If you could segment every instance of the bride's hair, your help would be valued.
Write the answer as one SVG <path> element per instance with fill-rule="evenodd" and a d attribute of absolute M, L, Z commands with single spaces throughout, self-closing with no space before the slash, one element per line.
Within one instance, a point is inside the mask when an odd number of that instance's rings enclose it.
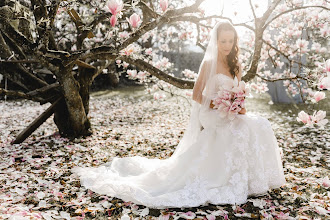
<path fill-rule="evenodd" d="M 220 24 L 219 25 L 217 29 L 217 41 L 218 39 L 219 33 L 223 30 L 230 30 L 234 32 L 234 44 L 232 49 L 230 53 L 228 54 L 227 59 L 228 64 L 230 68 L 230 72 L 233 77 L 239 72 L 238 59 L 239 50 L 238 43 L 238 36 L 236 31 L 233 25 L 228 21 L 229 22 L 224 22 Z"/>

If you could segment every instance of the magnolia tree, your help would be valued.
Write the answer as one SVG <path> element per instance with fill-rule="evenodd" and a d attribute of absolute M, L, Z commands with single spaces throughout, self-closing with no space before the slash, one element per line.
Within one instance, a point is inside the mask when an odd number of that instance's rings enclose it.
<path fill-rule="evenodd" d="M 200 6 L 204 0 L 188 1 L 148 0 L 126 1 L 119 0 L 101 1 L 79 0 L 75 1 L 27 0 L 15 1 L 5 0 L 0 6 L 0 62 L 1 74 L 21 87 L 21 92 L 0 89 L 0 94 L 18 96 L 42 103 L 53 103 L 32 125 L 17 142 L 24 140 L 24 137 L 54 113 L 54 120 L 61 134 L 67 136 L 91 135 L 91 127 L 88 116 L 89 98 L 89 87 L 98 74 L 107 73 L 117 76 L 122 73 L 146 86 L 147 92 L 153 93 L 155 99 L 161 99 L 167 93 L 189 97 L 194 84 L 197 73 L 186 68 L 179 77 L 172 74 L 174 65 L 166 58 L 161 56 L 162 51 L 176 51 L 169 44 L 188 41 L 205 49 L 208 41 L 209 32 L 219 19 L 228 19 L 236 26 L 244 27 L 247 31 L 246 38 L 241 40 L 242 53 L 239 58 L 243 64 L 245 74 L 241 80 L 250 83 L 250 87 L 258 92 L 265 92 L 267 88 L 265 81 L 283 80 L 284 84 L 293 95 L 299 94 L 305 102 L 311 101 L 316 103 L 324 98 L 323 89 L 330 89 L 329 62 L 325 62 L 327 55 L 325 45 L 329 32 L 327 16 L 329 3 L 325 1 L 313 1 L 304 5 L 301 1 L 289 1 L 273 0 L 265 12 L 258 12 L 258 5 L 249 1 L 254 18 L 251 22 L 235 23 L 231 17 L 225 17 L 221 14 L 207 17 Z M 310 125 L 317 124 L 322 126 L 326 123 L 325 112 L 321 110 L 311 116 L 303 112 L 299 113 L 299 120 Z M 45 75 L 50 75 L 54 78 L 51 83 L 45 79 Z M 274 73 L 272 69 L 285 67 L 280 73 Z M 116 64 L 120 71 L 115 72 L 112 67 L 112 63 Z"/>

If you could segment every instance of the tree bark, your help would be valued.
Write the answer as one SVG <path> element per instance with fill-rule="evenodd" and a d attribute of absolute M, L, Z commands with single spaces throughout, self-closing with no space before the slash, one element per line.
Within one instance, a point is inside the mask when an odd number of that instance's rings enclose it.
<path fill-rule="evenodd" d="M 91 134 L 90 127 L 90 123 L 87 117 L 86 109 L 88 113 L 88 108 L 85 109 L 82 97 L 80 95 L 80 89 L 81 87 L 71 72 L 72 66 L 65 68 L 61 68 L 60 73 L 57 73 L 57 77 L 60 83 L 63 95 L 65 101 L 60 102 L 55 110 L 54 121 L 58 128 L 61 135 L 71 137 L 69 136 L 76 137 L 89 135 Z M 88 98 L 84 97 L 85 102 L 89 103 L 89 94 Z M 85 89 L 85 85 L 81 86 Z"/>

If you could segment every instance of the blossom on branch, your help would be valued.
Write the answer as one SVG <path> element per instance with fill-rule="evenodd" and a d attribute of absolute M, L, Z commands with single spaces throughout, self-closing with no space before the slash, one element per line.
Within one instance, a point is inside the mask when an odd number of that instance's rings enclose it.
<path fill-rule="evenodd" d="M 323 92 L 318 91 L 316 92 L 315 93 L 312 100 L 313 103 L 316 103 L 325 98 L 325 93 Z"/>
<path fill-rule="evenodd" d="M 160 0 L 160 6 L 163 12 L 165 12 L 167 10 L 168 6 L 168 0 Z"/>
<path fill-rule="evenodd" d="M 142 22 L 139 15 L 135 13 L 131 15 L 129 19 L 127 18 L 126 18 L 129 23 L 130 24 L 132 28 L 137 28 L 140 24 Z"/>
<path fill-rule="evenodd" d="M 116 24 L 117 22 L 117 17 L 114 15 L 112 15 L 110 19 L 110 23 L 113 28 Z"/>
<path fill-rule="evenodd" d="M 121 0 L 111 0 L 107 3 L 107 7 L 108 7 L 110 11 L 114 16 L 121 12 L 121 11 L 123 8 L 123 1 Z"/>

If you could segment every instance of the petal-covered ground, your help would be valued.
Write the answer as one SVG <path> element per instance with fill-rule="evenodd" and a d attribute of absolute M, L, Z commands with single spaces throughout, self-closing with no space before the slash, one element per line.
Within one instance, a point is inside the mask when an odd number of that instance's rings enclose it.
<path fill-rule="evenodd" d="M 79 178 L 69 171 L 73 166 L 98 166 L 108 161 L 113 157 L 122 157 L 138 155 L 151 158 L 165 158 L 170 157 L 183 134 L 190 115 L 190 104 L 183 98 L 173 97 L 155 101 L 151 95 L 146 95 L 142 87 L 131 87 L 95 93 L 91 94 L 90 109 L 90 117 L 94 132 L 91 137 L 71 140 L 60 137 L 51 117 L 21 144 L 11 145 L 10 141 L 50 105 L 42 105 L 29 101 L 0 101 L 0 153 L 1 157 L 0 168 L 0 219 L 181 219 L 246 219 L 250 218 L 263 219 L 325 219 L 330 218 L 329 170 L 330 166 L 330 127 L 329 122 L 323 130 L 303 127 L 296 121 L 297 113 L 303 106 L 268 104 L 270 99 L 267 94 L 257 95 L 252 99 L 247 99 L 247 111 L 252 111 L 268 119 L 271 123 L 281 149 L 287 184 L 278 189 L 269 190 L 267 195 L 252 198 L 244 205 L 211 205 L 192 208 L 152 209 L 116 198 L 97 194 L 80 186 Z"/>

